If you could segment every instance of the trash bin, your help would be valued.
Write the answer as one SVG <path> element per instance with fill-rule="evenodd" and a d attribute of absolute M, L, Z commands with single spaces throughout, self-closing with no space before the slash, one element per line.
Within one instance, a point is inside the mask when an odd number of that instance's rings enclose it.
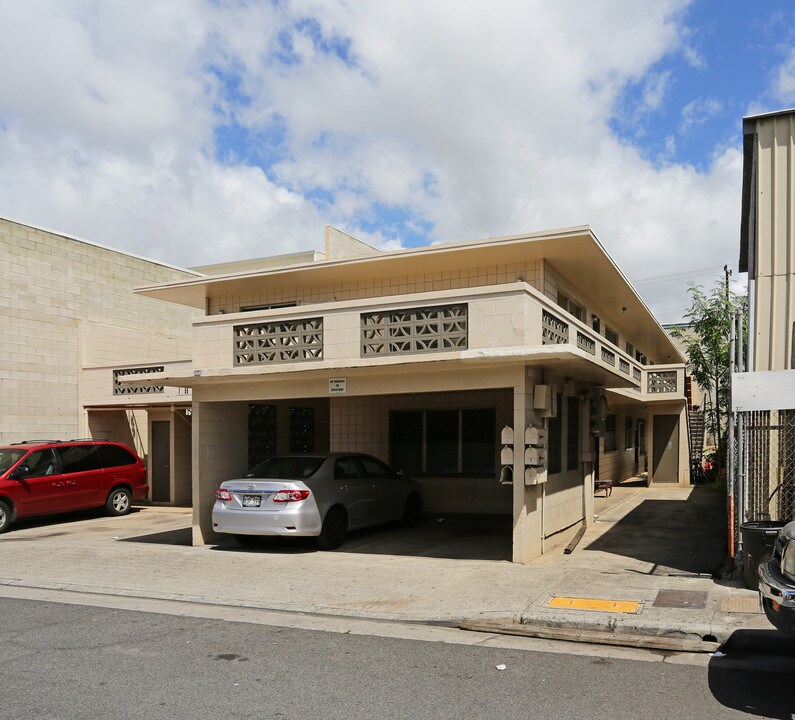
<path fill-rule="evenodd" d="M 760 563 L 772 556 L 775 543 L 779 531 L 786 523 L 782 521 L 763 520 L 765 521 L 753 521 L 742 523 L 740 529 L 743 545 L 743 574 L 746 587 L 753 590 L 758 590 L 758 568 Z"/>

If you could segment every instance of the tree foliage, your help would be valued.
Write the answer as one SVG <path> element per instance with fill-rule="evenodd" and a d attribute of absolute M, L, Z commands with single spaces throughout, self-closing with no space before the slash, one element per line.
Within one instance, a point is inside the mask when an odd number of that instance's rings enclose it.
<path fill-rule="evenodd" d="M 740 313 L 745 321 L 747 311 L 745 298 L 727 289 L 723 282 L 718 281 L 709 293 L 702 286 L 691 283 L 688 290 L 692 303 L 685 317 L 689 322 L 687 326 L 681 326 L 673 330 L 672 335 L 684 344 L 688 363 L 688 371 L 692 378 L 705 392 L 705 415 L 706 431 L 717 439 L 719 463 L 725 456 L 725 429 L 729 406 L 730 368 L 730 336 L 731 314 Z"/>

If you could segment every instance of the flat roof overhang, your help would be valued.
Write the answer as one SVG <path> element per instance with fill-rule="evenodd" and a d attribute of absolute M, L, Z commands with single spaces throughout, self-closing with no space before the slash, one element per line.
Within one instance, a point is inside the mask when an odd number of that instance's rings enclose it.
<path fill-rule="evenodd" d="M 355 365 L 330 366 L 325 363 L 320 367 L 308 362 L 267 368 L 261 365 L 235 370 L 206 371 L 192 376 L 160 376 L 145 379 L 137 377 L 132 381 L 139 385 L 163 385 L 168 387 L 198 388 L 283 382 L 287 380 L 322 380 L 341 377 L 395 376 L 426 375 L 430 373 L 448 373 L 467 370 L 472 371 L 506 368 L 512 365 L 545 369 L 561 377 L 598 386 L 631 389 L 639 386 L 626 375 L 594 362 L 591 355 L 579 350 L 557 350 L 553 345 L 516 352 L 500 352 L 464 351 L 454 358 L 437 359 L 427 356 L 412 356 L 411 361 L 404 358 L 391 358 L 377 363 L 365 362 Z M 406 390 L 398 388 L 390 391 L 399 395 Z"/>
<path fill-rule="evenodd" d="M 647 355 L 659 362 L 684 362 L 684 359 L 644 302 L 609 256 L 587 225 L 548 232 L 514 235 L 460 243 L 442 244 L 365 256 L 300 264 L 292 266 L 210 277 L 138 288 L 134 292 L 146 296 L 206 310 L 207 298 L 223 296 L 235 297 L 305 286 L 371 281 L 379 277 L 409 276 L 424 273 L 498 265 L 510 265 L 535 260 L 547 260 L 590 300 L 621 322 L 622 328 Z"/>

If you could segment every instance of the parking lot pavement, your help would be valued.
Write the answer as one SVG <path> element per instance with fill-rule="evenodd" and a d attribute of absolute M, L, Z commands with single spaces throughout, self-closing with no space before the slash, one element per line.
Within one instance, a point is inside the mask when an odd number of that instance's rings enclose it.
<path fill-rule="evenodd" d="M 481 518 L 428 517 L 417 531 L 391 527 L 353 534 L 338 552 L 320 552 L 311 541 L 273 541 L 254 549 L 242 549 L 232 541 L 206 547 L 190 547 L 191 513 L 186 509 L 144 507 L 123 518 L 108 518 L 93 512 L 21 523 L 0 539 L 0 585 L 184 601 L 360 618 L 457 624 L 465 620 L 499 620 L 572 627 L 605 628 L 618 632 L 725 638 L 740 629 L 770 629 L 765 617 L 752 610 L 755 594 L 734 584 L 696 573 L 690 551 L 679 560 L 666 548 L 658 554 L 666 563 L 656 563 L 652 542 L 638 544 L 637 527 L 651 510 L 690 511 L 706 516 L 701 497 L 692 500 L 690 492 L 668 490 L 629 495 L 602 515 L 571 555 L 550 554 L 529 565 L 513 564 L 505 559 L 505 542 L 510 548 L 510 522 Z M 638 603 L 633 614 L 553 606 L 553 598 L 622 600 Z M 666 607 L 656 602 L 662 590 L 705 594 L 703 606 Z M 620 540 L 625 529 L 635 545 L 622 546 Z"/>

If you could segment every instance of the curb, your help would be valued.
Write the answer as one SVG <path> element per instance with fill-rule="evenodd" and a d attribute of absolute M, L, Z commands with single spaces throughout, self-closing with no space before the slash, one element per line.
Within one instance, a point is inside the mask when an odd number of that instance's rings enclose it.
<path fill-rule="evenodd" d="M 672 652 L 707 653 L 716 652 L 722 643 L 687 637 L 676 637 L 625 632 L 613 632 L 602 630 L 537 625 L 522 623 L 504 623 L 481 621 L 465 622 L 458 626 L 464 630 L 566 641 L 660 650 Z"/>

